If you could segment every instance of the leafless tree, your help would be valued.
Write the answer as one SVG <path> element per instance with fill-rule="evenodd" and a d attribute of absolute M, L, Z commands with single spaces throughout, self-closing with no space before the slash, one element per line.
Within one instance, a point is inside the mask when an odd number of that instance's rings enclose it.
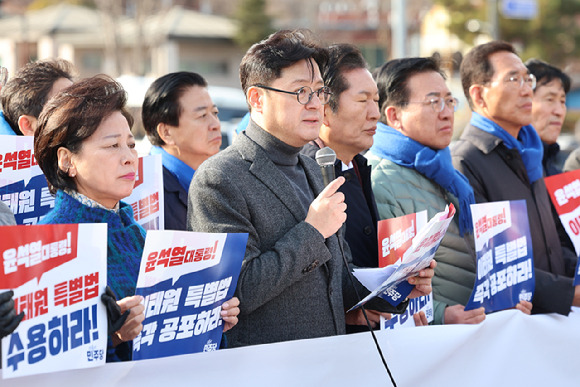
<path fill-rule="evenodd" d="M 120 75 L 122 71 L 121 62 L 121 52 L 119 32 L 119 21 L 123 13 L 122 2 L 117 0 L 94 0 L 96 5 L 100 12 L 103 23 L 103 34 L 105 42 L 105 55 L 104 72 L 112 76 L 116 77 Z"/>

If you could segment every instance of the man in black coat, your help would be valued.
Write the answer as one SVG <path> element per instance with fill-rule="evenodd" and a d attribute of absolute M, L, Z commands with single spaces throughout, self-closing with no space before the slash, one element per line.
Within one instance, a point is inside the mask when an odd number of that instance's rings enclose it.
<path fill-rule="evenodd" d="M 536 279 L 536 286 L 533 302 L 533 313 L 555 312 L 566 315 L 570 312 L 570 306 L 580 306 L 580 288 L 572 286 L 573 274 L 569 269 L 576 258 L 574 254 L 565 254 L 559 239 L 543 177 L 542 160 L 543 150 L 541 140 L 532 126 L 532 99 L 536 81 L 509 43 L 495 41 L 473 48 L 464 58 L 460 71 L 464 92 L 473 112 L 471 121 L 452 150 L 454 166 L 468 178 L 474 190 L 476 202 L 487 202 L 526 199 L 533 249 Z"/>

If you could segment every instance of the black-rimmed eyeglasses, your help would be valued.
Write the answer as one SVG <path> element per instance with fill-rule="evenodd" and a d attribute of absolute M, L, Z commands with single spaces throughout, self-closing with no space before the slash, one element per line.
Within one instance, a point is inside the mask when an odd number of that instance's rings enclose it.
<path fill-rule="evenodd" d="M 292 92 L 271 87 L 263 85 L 254 85 L 260 88 L 277 92 L 289 94 L 296 95 L 298 102 L 303 105 L 307 105 L 311 101 L 314 94 L 316 94 L 322 105 L 328 103 L 332 94 L 329 88 L 324 86 L 317 90 L 313 91 L 310 87 L 306 86 L 302 87 L 295 92 Z"/>

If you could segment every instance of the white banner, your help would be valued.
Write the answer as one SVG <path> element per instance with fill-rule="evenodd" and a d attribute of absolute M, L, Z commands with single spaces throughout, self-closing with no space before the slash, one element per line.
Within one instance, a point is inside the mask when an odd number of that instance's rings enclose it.
<path fill-rule="evenodd" d="M 489 315 L 483 323 L 478 325 L 445 325 L 375 332 L 394 378 L 398 386 L 444 387 L 535 386 L 578 386 L 577 362 L 580 339 L 580 312 L 577 308 L 569 317 L 558 315 L 539 315 L 529 316 L 515 310 L 502 311 Z M 132 386 L 211 385 L 232 383 L 236 386 L 274 386 L 278 387 L 313 386 L 391 386 L 390 381 L 369 333 L 361 333 L 341 336 L 264 345 L 148 360 L 109 364 L 98 368 L 57 373 L 2 381 L 2 387 L 61 387 L 65 384 L 72 386 Z"/>

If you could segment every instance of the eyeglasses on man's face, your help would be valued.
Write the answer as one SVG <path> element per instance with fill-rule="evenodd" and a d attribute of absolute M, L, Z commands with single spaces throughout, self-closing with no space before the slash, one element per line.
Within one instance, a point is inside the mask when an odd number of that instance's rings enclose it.
<path fill-rule="evenodd" d="M 505 78 L 503 82 L 514 87 L 522 88 L 527 85 L 534 91 L 536 87 L 536 77 L 532 74 L 524 74 L 526 75 L 518 74 L 514 74 L 516 75 L 511 75 Z M 498 81 L 492 82 L 492 84 L 497 82 Z"/>
<path fill-rule="evenodd" d="M 515 86 L 520 86 L 518 87 L 523 88 L 524 84 L 528 85 L 532 90 L 535 90 L 536 84 L 536 77 L 532 74 L 526 74 L 524 75 L 512 75 L 508 77 L 504 80 L 505 83 L 512 84 Z"/>
<path fill-rule="evenodd" d="M 307 105 L 311 101 L 314 94 L 316 94 L 322 105 L 328 103 L 332 94 L 329 88 L 324 86 L 317 90 L 313 91 L 310 87 L 306 86 L 302 87 L 295 92 L 292 92 L 271 87 L 263 85 L 254 85 L 260 88 L 277 92 L 289 94 L 296 95 L 298 102 L 303 105 Z"/>
<path fill-rule="evenodd" d="M 425 101 L 413 102 L 407 102 L 410 103 L 418 103 L 426 105 L 430 105 L 434 111 L 434 112 L 439 113 L 443 111 L 446 106 L 456 112 L 458 107 L 459 102 L 457 98 L 451 97 L 442 98 L 440 97 L 433 97 Z"/>

